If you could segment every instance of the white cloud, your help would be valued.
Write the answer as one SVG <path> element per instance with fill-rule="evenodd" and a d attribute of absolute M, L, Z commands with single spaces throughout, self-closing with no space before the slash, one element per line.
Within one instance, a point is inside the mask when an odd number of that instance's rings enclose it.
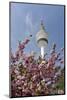
<path fill-rule="evenodd" d="M 27 30 L 31 32 L 33 31 L 33 27 L 32 14 L 31 13 L 27 13 L 26 18 L 26 20 Z"/>

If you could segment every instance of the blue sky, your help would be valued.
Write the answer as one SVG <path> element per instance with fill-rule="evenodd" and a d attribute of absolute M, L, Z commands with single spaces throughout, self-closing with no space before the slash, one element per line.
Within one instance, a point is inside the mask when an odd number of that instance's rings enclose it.
<path fill-rule="evenodd" d="M 33 36 L 31 39 L 31 40 L 25 49 L 25 52 L 29 52 L 28 53 L 32 51 L 32 50 L 36 52 L 40 52 L 40 48 L 38 48 L 36 41 L 36 33 L 39 31 L 40 27 L 41 18 L 43 21 L 43 23 L 45 27 L 45 29 L 48 34 L 48 44 L 46 50 L 46 52 L 50 51 L 52 44 L 55 43 L 57 44 L 57 51 L 61 49 L 60 48 L 64 47 L 64 6 L 46 5 L 39 5 L 31 4 L 15 3 L 11 3 L 11 47 L 13 52 L 15 52 L 17 50 L 18 40 L 19 40 L 23 41 L 25 38 L 29 36 L 29 34 L 32 34 Z"/>

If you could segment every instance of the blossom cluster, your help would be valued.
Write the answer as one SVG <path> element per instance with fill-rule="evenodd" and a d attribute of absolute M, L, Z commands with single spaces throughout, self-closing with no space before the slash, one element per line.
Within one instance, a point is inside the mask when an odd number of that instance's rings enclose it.
<path fill-rule="evenodd" d="M 26 39 L 22 42 L 19 41 L 18 49 L 15 54 L 14 56 L 11 51 L 10 60 L 10 68 L 11 90 L 11 97 L 29 96 L 39 96 L 43 95 L 60 94 L 64 94 L 64 86 L 62 87 L 57 84 L 61 83 L 60 84 L 64 84 L 64 58 L 63 56 L 64 54 L 64 48 L 61 49 L 60 52 L 56 52 L 56 46 L 55 42 L 52 46 L 52 50 L 50 52 L 49 57 L 45 57 L 49 54 L 46 54 L 43 60 L 40 56 L 36 59 L 34 53 L 33 54 L 29 54 L 29 55 L 24 52 L 24 49 L 28 43 L 29 41 L 30 43 L 30 39 L 26 38 L 28 39 Z M 60 81 L 63 80 L 63 82 Z"/>

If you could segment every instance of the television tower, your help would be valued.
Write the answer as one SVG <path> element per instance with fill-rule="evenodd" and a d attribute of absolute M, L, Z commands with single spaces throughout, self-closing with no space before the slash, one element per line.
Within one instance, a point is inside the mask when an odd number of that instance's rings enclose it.
<path fill-rule="evenodd" d="M 44 53 L 45 55 L 44 51 L 44 48 L 47 46 L 48 42 L 48 35 L 45 30 L 43 23 L 43 21 L 41 21 L 40 30 L 37 32 L 36 36 L 36 40 L 38 45 L 41 49 L 41 56 L 43 60 L 44 58 Z"/>

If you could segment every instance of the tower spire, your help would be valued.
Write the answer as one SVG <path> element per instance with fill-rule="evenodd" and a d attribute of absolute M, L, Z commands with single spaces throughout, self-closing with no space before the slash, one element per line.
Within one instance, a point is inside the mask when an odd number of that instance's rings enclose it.
<path fill-rule="evenodd" d="M 46 30 L 45 29 L 43 24 L 43 20 L 41 20 L 40 29 Z"/>

